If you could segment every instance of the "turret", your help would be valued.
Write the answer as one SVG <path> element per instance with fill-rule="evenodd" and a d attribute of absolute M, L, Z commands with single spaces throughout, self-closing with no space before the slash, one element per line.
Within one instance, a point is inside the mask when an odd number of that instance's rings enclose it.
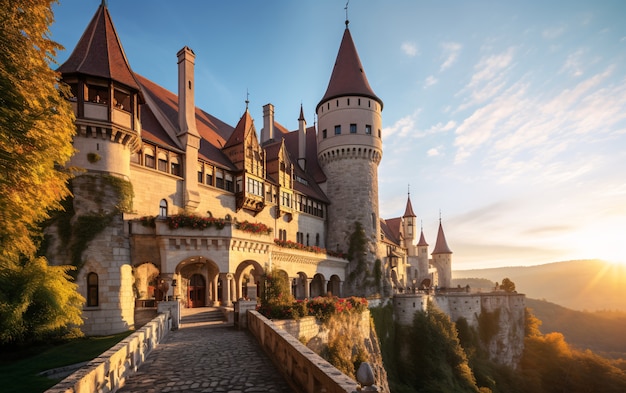
<path fill-rule="evenodd" d="M 416 237 L 416 233 L 415 222 L 416 216 L 413 211 L 409 193 L 407 198 L 407 202 L 404 215 L 403 216 L 403 230 L 404 234 L 405 246 L 411 250 L 413 249 L 412 245 Z"/>
<path fill-rule="evenodd" d="M 432 263 L 436 268 L 438 273 L 439 281 L 438 285 L 441 287 L 446 288 L 450 287 L 451 283 L 451 260 L 452 252 L 448 246 L 440 218 L 438 233 L 435 247 L 432 253 Z"/>
<path fill-rule="evenodd" d="M 93 171 L 128 177 L 130 173 L 130 154 L 139 149 L 141 142 L 141 127 L 138 108 L 142 100 L 139 85 L 130 67 L 104 1 L 99 7 L 69 58 L 58 69 L 63 81 L 69 85 L 72 93 L 71 102 L 76 118 L 77 134 L 73 141 L 77 152 L 70 161 L 70 166 L 78 167 Z"/>
<path fill-rule="evenodd" d="M 329 226 L 326 244 L 331 248 L 347 251 L 349 239 L 354 230 L 354 222 L 361 222 L 367 240 L 365 260 L 372 265 L 377 257 L 377 245 L 380 240 L 380 229 L 378 195 L 378 166 L 382 157 L 382 143 L 381 136 L 382 120 L 381 113 L 383 106 L 382 100 L 376 96 L 369 84 L 346 22 L 346 26 L 332 73 L 326 92 L 316 107 L 318 121 L 318 160 L 327 178 L 324 189 L 331 202 L 328 211 Z"/>
<path fill-rule="evenodd" d="M 429 261 L 428 248 L 429 244 L 426 242 L 422 227 L 419 240 L 416 246 L 417 255 L 418 259 L 418 266 L 417 266 L 419 277 L 418 275 L 420 285 L 425 278 L 430 278 L 429 271 Z"/>

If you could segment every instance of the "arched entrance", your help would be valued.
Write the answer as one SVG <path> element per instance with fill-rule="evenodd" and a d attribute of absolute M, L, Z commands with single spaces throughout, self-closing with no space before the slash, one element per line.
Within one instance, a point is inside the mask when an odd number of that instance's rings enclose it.
<path fill-rule="evenodd" d="M 187 287 L 187 292 L 188 308 L 201 307 L 205 307 L 206 291 L 206 283 L 204 277 L 200 274 L 194 274 L 189 278 L 189 283 Z"/>

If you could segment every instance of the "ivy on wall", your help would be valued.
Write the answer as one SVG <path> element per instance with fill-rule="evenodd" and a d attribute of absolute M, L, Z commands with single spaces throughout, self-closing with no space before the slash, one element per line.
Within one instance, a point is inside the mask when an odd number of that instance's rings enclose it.
<path fill-rule="evenodd" d="M 124 212 L 132 212 L 134 194 L 132 184 L 128 181 L 115 176 L 86 174 L 79 177 L 83 183 L 80 191 L 85 191 L 94 196 L 93 201 L 99 204 L 105 203 L 102 198 L 106 195 L 101 189 L 100 181 L 115 191 L 116 199 L 112 211 L 104 212 L 93 212 L 77 216 L 74 207 L 74 197 L 71 196 L 62 201 L 63 210 L 55 212 L 50 224 L 56 224 L 57 232 L 60 242 L 60 246 L 68 251 L 69 263 L 77 268 L 70 273 L 75 278 L 85 262 L 82 258 L 83 253 L 94 238 L 113 222 L 115 217 Z M 75 184 L 70 182 L 70 189 L 74 195 Z M 41 246 L 47 247 L 48 241 Z"/>

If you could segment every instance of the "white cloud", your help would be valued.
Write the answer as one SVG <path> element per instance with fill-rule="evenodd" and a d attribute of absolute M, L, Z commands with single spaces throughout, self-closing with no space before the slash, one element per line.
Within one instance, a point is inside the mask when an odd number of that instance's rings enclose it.
<path fill-rule="evenodd" d="M 561 72 L 566 72 L 573 76 L 577 77 L 582 76 L 583 72 L 583 64 L 589 60 L 586 57 L 586 50 L 581 48 L 572 53 L 568 56 L 565 62 L 560 71 Z"/>
<path fill-rule="evenodd" d="M 401 49 L 404 53 L 410 57 L 413 57 L 419 54 L 419 51 L 415 43 L 409 42 L 403 42 L 401 45 Z"/>
<path fill-rule="evenodd" d="M 438 83 L 438 79 L 432 75 L 431 75 L 427 77 L 424 82 L 424 89 L 425 89 Z"/>
<path fill-rule="evenodd" d="M 463 110 L 469 107 L 485 102 L 491 98 L 496 96 L 506 85 L 507 81 L 507 73 L 513 65 L 514 52 L 514 48 L 509 48 L 502 53 L 486 56 L 480 59 L 478 63 L 473 67 L 475 71 L 469 83 L 460 93 L 470 92 L 470 96 L 458 109 Z"/>
<path fill-rule="evenodd" d="M 437 148 L 432 148 L 427 151 L 427 156 L 430 157 L 435 157 L 440 155 L 440 148 L 442 147 L 435 147 Z"/>
<path fill-rule="evenodd" d="M 563 26 L 559 26 L 561 27 L 556 27 L 545 29 L 542 32 L 542 36 L 547 39 L 555 39 L 562 35 L 565 31 L 565 27 Z"/>
<path fill-rule="evenodd" d="M 440 67 L 440 71 L 443 71 L 448 68 L 452 66 L 457 60 L 460 52 L 462 48 L 461 44 L 453 42 L 442 43 L 444 61 Z"/>
<path fill-rule="evenodd" d="M 404 117 L 395 122 L 392 126 L 383 129 L 383 135 L 384 139 L 397 136 L 401 137 L 406 137 L 410 133 L 416 129 L 416 121 L 419 115 L 420 110 L 418 110 L 410 115 Z"/>

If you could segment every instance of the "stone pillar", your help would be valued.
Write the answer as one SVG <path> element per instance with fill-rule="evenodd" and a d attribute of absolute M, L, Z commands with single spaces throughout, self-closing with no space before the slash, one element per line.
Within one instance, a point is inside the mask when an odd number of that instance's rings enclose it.
<path fill-rule="evenodd" d="M 250 274 L 247 286 L 247 296 L 250 301 L 256 301 L 257 297 L 257 288 L 254 276 Z"/>
<path fill-rule="evenodd" d="M 219 275 L 215 275 L 215 276 L 212 282 L 211 289 L 211 305 L 213 306 L 217 306 L 218 304 L 218 285 Z"/>
<path fill-rule="evenodd" d="M 304 280 L 305 298 L 310 299 L 311 296 L 310 291 L 310 287 L 313 279 L 307 278 Z"/>
<path fill-rule="evenodd" d="M 227 307 L 232 307 L 231 285 L 231 281 L 233 277 L 232 273 L 221 273 L 222 287 L 222 300 L 221 305 Z"/>

